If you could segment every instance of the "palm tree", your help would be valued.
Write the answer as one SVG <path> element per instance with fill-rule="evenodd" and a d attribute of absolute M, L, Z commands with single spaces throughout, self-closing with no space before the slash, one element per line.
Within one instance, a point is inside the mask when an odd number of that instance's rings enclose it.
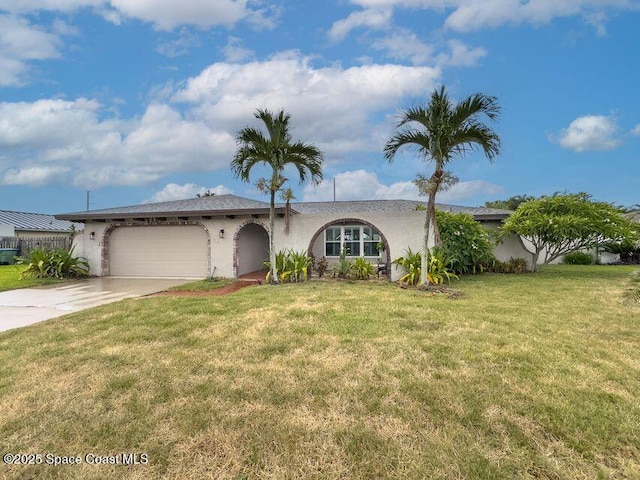
<path fill-rule="evenodd" d="M 444 85 L 439 90 L 432 91 L 429 105 L 409 108 L 401 112 L 401 117 L 396 126 L 397 130 L 384 147 L 386 161 L 392 162 L 397 152 L 404 147 L 415 147 L 424 161 L 434 163 L 434 173 L 429 177 L 420 174 L 414 182 L 418 187 L 421 194 L 428 196 L 422 258 L 421 283 L 428 283 L 427 274 L 427 257 L 429 253 L 429 231 L 432 224 L 435 247 L 440 244 L 440 235 L 435 212 L 436 192 L 445 190 L 457 182 L 457 178 L 444 169 L 454 157 L 464 157 L 467 152 L 478 147 L 482 150 L 489 161 L 493 161 L 500 151 L 500 140 L 497 134 L 480 120 L 483 115 L 494 121 L 500 114 L 500 108 L 495 97 L 487 96 L 479 93 L 468 97 L 454 105 L 447 95 Z"/>
<path fill-rule="evenodd" d="M 290 115 L 282 110 L 276 115 L 265 109 L 260 109 L 255 112 L 254 116 L 263 122 L 267 132 L 266 137 L 262 130 L 247 126 L 236 134 L 237 151 L 230 165 L 235 176 L 245 182 L 249 182 L 250 170 L 259 163 L 272 168 L 271 178 L 260 178 L 256 184 L 261 191 L 270 193 L 269 236 L 270 281 L 278 284 L 278 280 L 274 242 L 275 196 L 288 180 L 284 175 L 286 166 L 293 166 L 298 172 L 300 183 L 304 183 L 309 178 L 314 183 L 319 183 L 322 179 L 322 166 L 323 156 L 320 150 L 313 145 L 298 141 L 293 143 L 289 130 Z"/>

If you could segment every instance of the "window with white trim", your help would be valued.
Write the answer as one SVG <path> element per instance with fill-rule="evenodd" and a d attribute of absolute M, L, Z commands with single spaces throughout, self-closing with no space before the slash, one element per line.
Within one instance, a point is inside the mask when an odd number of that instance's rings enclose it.
<path fill-rule="evenodd" d="M 330 227 L 325 230 L 325 256 L 330 257 L 338 257 L 343 247 L 346 251 L 348 256 L 357 257 L 361 256 L 372 257 L 380 257 L 380 252 L 377 246 L 381 240 L 380 234 L 374 229 L 368 226 L 356 225 L 347 225 L 345 226 L 336 226 Z"/>

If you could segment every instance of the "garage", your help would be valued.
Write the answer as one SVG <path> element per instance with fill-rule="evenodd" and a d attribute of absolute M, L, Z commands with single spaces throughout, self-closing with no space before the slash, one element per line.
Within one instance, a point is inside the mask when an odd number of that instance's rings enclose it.
<path fill-rule="evenodd" d="M 140 226 L 120 227 L 116 228 L 111 232 L 109 240 L 109 275 L 114 276 L 205 278 L 209 276 L 209 243 L 207 233 L 203 227 L 198 225 L 183 225 L 165 226 Z"/>

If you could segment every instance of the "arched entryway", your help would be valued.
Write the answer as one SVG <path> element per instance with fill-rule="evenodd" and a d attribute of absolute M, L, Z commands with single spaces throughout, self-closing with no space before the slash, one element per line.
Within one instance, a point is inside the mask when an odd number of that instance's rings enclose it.
<path fill-rule="evenodd" d="M 268 260 L 269 253 L 269 239 L 267 229 L 262 223 L 254 220 L 250 220 L 241 225 L 234 236 L 234 271 L 236 277 L 261 270 L 265 269 L 263 262 Z"/>

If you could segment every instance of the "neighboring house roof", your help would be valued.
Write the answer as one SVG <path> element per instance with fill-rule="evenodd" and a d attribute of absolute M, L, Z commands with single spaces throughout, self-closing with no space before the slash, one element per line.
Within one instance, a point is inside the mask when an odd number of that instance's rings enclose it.
<path fill-rule="evenodd" d="M 152 203 L 105 209 L 55 215 L 59 219 L 78 221 L 85 221 L 95 219 L 107 219 L 149 217 L 204 216 L 216 216 L 250 214 L 267 214 L 269 210 L 269 203 L 244 198 L 233 195 L 213 195 L 215 196 L 199 197 L 190 199 L 156 203 Z M 278 206 L 277 213 L 284 213 L 284 207 Z"/>
<path fill-rule="evenodd" d="M 98 210 L 71 213 L 56 215 L 58 219 L 81 221 L 105 219 L 149 217 L 202 216 L 210 216 L 252 214 L 269 214 L 269 203 L 248 199 L 233 195 L 216 195 L 208 197 L 202 197 L 168 202 L 154 203 Z M 416 210 L 417 205 L 426 206 L 426 202 L 406 200 L 366 200 L 364 201 L 308 202 L 292 203 L 293 212 L 301 214 L 351 214 L 359 212 L 403 212 Z M 500 220 L 505 218 L 512 212 L 508 210 L 493 209 L 481 207 L 467 207 L 441 204 L 437 204 L 438 209 L 455 213 L 467 213 L 472 215 L 478 220 Z M 276 207 L 276 213 L 284 213 L 284 205 L 279 203 Z"/>
<path fill-rule="evenodd" d="M 66 232 L 71 232 L 74 223 L 69 221 L 56 219 L 56 217 L 52 215 L 33 213 L 19 212 L 0 210 L 0 224 L 13 226 L 15 230 L 28 231 L 49 232 L 53 233 Z M 75 224 L 75 230 L 80 230 L 85 227 L 81 224 Z"/>
<path fill-rule="evenodd" d="M 407 200 L 366 200 L 362 201 L 313 202 L 304 202 L 291 204 L 293 208 L 296 212 L 304 214 L 324 213 L 347 214 L 353 212 L 395 212 L 414 211 L 418 205 L 426 208 L 427 202 Z M 435 204 L 438 210 L 454 213 L 465 213 L 473 215 L 476 220 L 500 220 L 505 218 L 512 212 L 508 210 L 495 209 L 482 207 L 471 207 L 442 204 Z"/>
<path fill-rule="evenodd" d="M 640 210 L 636 210 L 638 211 L 629 212 L 623 215 L 627 218 L 627 219 L 631 221 L 636 223 L 640 223 Z"/>

